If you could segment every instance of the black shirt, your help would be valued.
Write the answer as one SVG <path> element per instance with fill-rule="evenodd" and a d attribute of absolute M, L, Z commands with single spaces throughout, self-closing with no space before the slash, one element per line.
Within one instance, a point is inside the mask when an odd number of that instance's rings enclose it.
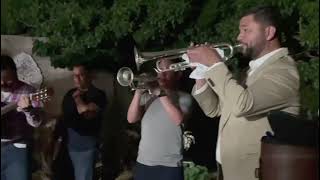
<path fill-rule="evenodd" d="M 91 85 L 86 92 L 84 92 L 81 96 L 82 99 L 86 104 L 91 102 L 96 104 L 99 108 L 99 109 L 95 118 L 91 119 L 87 119 L 82 115 L 78 113 L 77 109 L 76 104 L 72 95 L 78 89 L 74 88 L 68 91 L 66 95 L 64 96 L 62 108 L 63 108 L 63 119 L 65 124 L 67 128 L 71 128 L 72 129 L 78 133 L 83 136 L 96 136 L 96 138 L 99 134 L 100 129 L 101 125 L 101 121 L 103 117 L 103 112 L 106 108 L 107 100 L 105 93 L 101 90 Z"/>

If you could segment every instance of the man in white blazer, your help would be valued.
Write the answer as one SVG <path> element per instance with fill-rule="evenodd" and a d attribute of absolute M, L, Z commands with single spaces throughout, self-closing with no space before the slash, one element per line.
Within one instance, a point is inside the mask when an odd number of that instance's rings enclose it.
<path fill-rule="evenodd" d="M 254 8 L 250 10 L 242 16 L 239 27 L 240 31 L 237 40 L 244 46 L 242 54 L 252 59 L 249 64 L 245 85 L 242 85 L 236 81 L 218 53 L 213 49 L 206 45 L 201 46 L 190 49 L 187 54 L 192 62 L 200 63 L 209 67 L 205 74 L 205 78 L 196 80 L 193 90 L 193 95 L 206 115 L 210 117 L 221 116 L 219 125 L 219 129 L 216 153 L 216 159 L 220 168 L 221 168 L 219 178 L 226 180 L 256 180 L 255 171 L 259 166 L 260 148 L 260 141 L 267 131 L 272 131 L 267 119 L 267 113 L 271 110 L 280 110 L 295 114 L 299 114 L 299 75 L 294 61 L 288 54 L 288 50 L 281 47 L 279 36 L 280 35 L 279 22 L 280 16 L 273 7 L 264 6 Z"/>

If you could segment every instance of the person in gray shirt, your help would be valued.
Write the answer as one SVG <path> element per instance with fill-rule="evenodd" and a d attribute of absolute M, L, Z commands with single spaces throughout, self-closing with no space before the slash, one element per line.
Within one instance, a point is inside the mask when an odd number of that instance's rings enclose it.
<path fill-rule="evenodd" d="M 158 74 L 158 88 L 152 90 L 152 94 L 149 94 L 138 89 L 136 90 L 128 110 L 127 118 L 129 123 L 134 123 L 141 120 L 141 140 L 140 140 L 136 167 L 134 173 L 134 180 L 184 180 L 182 163 L 183 155 L 182 124 L 190 115 L 192 103 L 192 98 L 189 94 L 179 91 L 178 90 L 177 85 L 181 77 L 181 72 L 167 71 Z M 160 60 L 160 68 L 168 68 L 172 61 L 172 60 Z"/>

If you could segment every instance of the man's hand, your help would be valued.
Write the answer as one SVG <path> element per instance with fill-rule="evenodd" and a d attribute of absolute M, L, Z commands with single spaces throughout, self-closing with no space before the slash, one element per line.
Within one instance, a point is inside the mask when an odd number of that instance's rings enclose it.
<path fill-rule="evenodd" d="M 81 98 L 81 92 L 78 90 L 77 90 L 73 93 L 72 97 L 74 98 L 75 102 L 77 105 L 78 107 L 78 105 L 83 106 L 85 104 Z"/>
<path fill-rule="evenodd" d="M 195 83 L 196 85 L 196 89 L 200 89 L 202 87 L 206 84 L 206 80 L 204 79 L 198 79 L 194 82 L 197 82 Z"/>
<path fill-rule="evenodd" d="M 77 98 L 80 97 L 81 93 L 81 91 L 77 89 L 72 95 L 73 98 Z"/>
<path fill-rule="evenodd" d="M 156 87 L 152 89 L 150 89 L 151 94 L 153 94 L 155 96 L 159 96 L 159 97 L 168 95 L 168 90 L 160 88 L 161 87 Z"/>
<path fill-rule="evenodd" d="M 162 90 L 158 87 L 150 89 L 150 91 L 153 95 L 158 96 L 160 95 L 161 91 Z"/>
<path fill-rule="evenodd" d="M 88 106 L 88 111 L 92 111 L 96 112 L 100 109 L 99 108 L 95 103 L 89 103 Z"/>
<path fill-rule="evenodd" d="M 191 62 L 198 63 L 202 64 L 208 67 L 212 66 L 214 64 L 222 61 L 222 59 L 221 57 L 215 49 L 207 45 L 200 45 L 202 46 L 194 47 L 187 51 L 187 54 Z"/>
<path fill-rule="evenodd" d="M 77 90 L 73 93 L 72 97 L 73 97 L 77 107 L 78 113 L 81 114 L 87 111 L 88 111 L 89 108 L 88 105 L 85 104 L 81 98 L 81 92 L 78 90 Z"/>
<path fill-rule="evenodd" d="M 96 104 L 91 102 L 92 103 L 87 104 L 86 107 L 85 111 L 82 113 L 83 115 L 86 119 L 90 119 L 95 118 L 99 109 L 99 108 Z"/>
<path fill-rule="evenodd" d="M 31 106 L 31 102 L 28 96 L 21 96 L 17 104 L 19 108 L 23 109 L 28 108 Z"/>
<path fill-rule="evenodd" d="M 87 111 L 88 111 L 88 106 L 84 104 L 78 104 L 77 107 L 78 113 L 81 114 Z"/>

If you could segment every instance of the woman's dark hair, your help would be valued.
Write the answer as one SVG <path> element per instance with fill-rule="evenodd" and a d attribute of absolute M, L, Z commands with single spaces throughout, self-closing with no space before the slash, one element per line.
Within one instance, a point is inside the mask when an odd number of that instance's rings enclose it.
<path fill-rule="evenodd" d="M 17 71 L 16 65 L 13 59 L 9 56 L 5 55 L 1 55 L 1 71 L 4 70 L 11 70 L 15 72 Z"/>

